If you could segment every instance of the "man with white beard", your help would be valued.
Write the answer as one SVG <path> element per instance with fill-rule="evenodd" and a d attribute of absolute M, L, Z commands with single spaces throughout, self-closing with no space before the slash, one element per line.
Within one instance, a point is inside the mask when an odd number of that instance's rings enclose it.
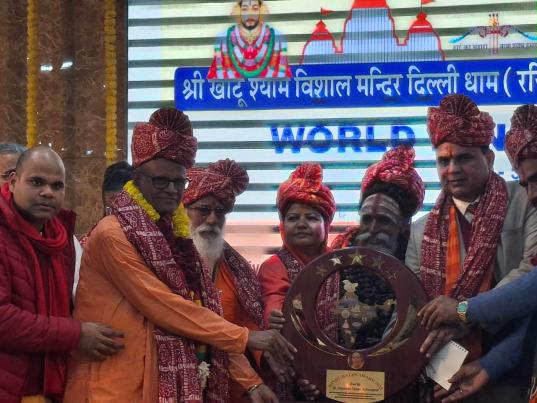
<path fill-rule="evenodd" d="M 190 233 L 198 251 L 209 270 L 216 288 L 220 294 L 221 302 L 225 319 L 240 326 L 244 326 L 252 330 L 259 330 L 265 327 L 263 320 L 263 306 L 260 298 L 261 294 L 259 283 L 253 270 L 248 262 L 224 240 L 224 228 L 227 214 L 231 212 L 234 206 L 236 196 L 245 191 L 249 181 L 246 171 L 233 161 L 226 159 L 211 164 L 206 168 L 192 168 L 187 173 L 189 184 L 185 192 L 183 200 L 190 222 Z M 251 402 L 278 402 L 277 398 L 269 387 L 265 385 L 252 366 L 259 366 L 260 355 L 252 355 L 248 358 L 244 355 L 230 355 L 230 359 L 240 360 L 240 365 L 235 366 L 241 369 L 241 373 L 231 373 L 230 394 L 230 401 L 241 402 L 248 396 Z"/>

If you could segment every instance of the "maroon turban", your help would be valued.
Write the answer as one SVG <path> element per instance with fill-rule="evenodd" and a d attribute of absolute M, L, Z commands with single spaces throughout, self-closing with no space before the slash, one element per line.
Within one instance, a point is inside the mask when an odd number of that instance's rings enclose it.
<path fill-rule="evenodd" d="M 491 143 L 493 136 L 495 124 L 491 116 L 485 112 L 480 112 L 476 104 L 467 96 L 460 94 L 453 94 L 443 98 L 439 106 L 429 108 L 427 119 L 427 128 L 431 142 L 435 148 L 446 142 L 452 143 L 466 147 L 476 147 L 487 146 Z"/>
<path fill-rule="evenodd" d="M 193 134 L 192 126 L 187 116 L 182 112 L 174 108 L 164 108 L 156 111 L 152 114 L 148 123 L 137 123 L 134 128 L 131 148 L 132 152 L 133 164 L 135 168 L 152 159 L 163 158 L 178 163 L 186 168 L 190 168 L 194 164 L 194 160 L 197 149 L 197 141 Z"/>
<path fill-rule="evenodd" d="M 207 168 L 192 168 L 188 170 L 187 175 L 189 180 L 189 184 L 183 196 L 183 202 L 185 206 L 189 206 L 196 201 L 208 195 L 212 195 L 217 199 L 231 212 L 234 205 L 236 196 L 244 192 L 248 186 L 249 180 L 247 172 L 234 161 L 227 159 L 209 164 Z"/>
<path fill-rule="evenodd" d="M 336 206 L 334 198 L 330 189 L 322 183 L 322 169 L 319 164 L 305 163 L 297 167 L 288 180 L 280 185 L 278 191 L 276 204 L 278 209 L 283 216 L 291 203 L 301 203 L 310 205 L 319 210 L 328 222 L 332 221 L 336 210 Z"/>
<path fill-rule="evenodd" d="M 408 197 L 408 210 L 415 214 L 419 209 L 423 203 L 425 191 L 424 184 L 421 178 L 413 166 L 415 156 L 415 152 L 413 148 L 406 146 L 399 146 L 386 152 L 383 156 L 382 160 L 368 168 L 362 181 L 362 195 L 366 195 L 370 187 L 377 183 L 383 183 L 392 184 L 397 186 L 404 190 Z"/>
<path fill-rule="evenodd" d="M 512 166 L 516 169 L 522 160 L 529 159 L 537 159 L 537 106 L 528 104 L 520 106 L 516 109 L 511 119 L 511 126 L 506 135 L 505 142 L 505 150 Z"/>

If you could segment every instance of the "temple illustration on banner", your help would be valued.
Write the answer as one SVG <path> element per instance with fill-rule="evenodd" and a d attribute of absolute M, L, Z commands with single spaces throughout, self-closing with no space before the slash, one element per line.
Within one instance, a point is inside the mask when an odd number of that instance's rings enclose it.
<path fill-rule="evenodd" d="M 315 29 L 303 49 L 301 60 L 301 64 L 350 63 L 371 63 L 417 61 L 434 61 L 445 60 L 445 54 L 442 48 L 440 37 L 428 20 L 425 12 L 420 12 L 409 28 L 405 38 L 399 39 L 396 34 L 394 21 L 390 9 L 385 0 L 355 0 L 347 18 L 344 23 L 342 36 L 338 46 L 335 38 L 328 30 L 322 19 L 316 24 Z"/>

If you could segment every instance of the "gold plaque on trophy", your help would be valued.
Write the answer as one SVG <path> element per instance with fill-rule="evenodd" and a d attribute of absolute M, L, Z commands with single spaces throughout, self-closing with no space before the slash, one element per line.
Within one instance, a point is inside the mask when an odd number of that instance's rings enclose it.
<path fill-rule="evenodd" d="M 327 370 L 326 377 L 326 397 L 344 403 L 369 403 L 381 401 L 385 399 L 385 391 L 384 387 L 385 377 L 385 372 L 368 371 Z"/>

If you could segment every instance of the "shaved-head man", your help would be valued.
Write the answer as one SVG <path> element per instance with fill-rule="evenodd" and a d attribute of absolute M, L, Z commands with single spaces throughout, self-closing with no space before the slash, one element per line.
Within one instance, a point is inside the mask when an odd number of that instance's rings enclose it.
<path fill-rule="evenodd" d="M 16 164 L 20 154 L 26 150 L 26 148 L 20 144 L 9 142 L 0 142 L 0 187 L 4 185 L 7 181 L 11 173 L 15 171 Z"/>
<path fill-rule="evenodd" d="M 37 147 L 23 152 L 18 160 L 15 171 L 10 174 L 7 185 L 0 189 L 0 401 L 4 403 L 35 402 L 58 402 L 62 400 L 66 374 L 66 358 L 70 352 L 77 351 L 89 359 L 102 359 L 119 351 L 123 345 L 116 340 L 121 334 L 104 325 L 93 323 L 82 323 L 71 318 L 71 290 L 73 282 L 75 255 L 73 244 L 75 214 L 62 209 L 65 192 L 65 169 L 61 158 L 48 147 Z"/>
<path fill-rule="evenodd" d="M 65 192 L 65 167 L 60 157 L 51 149 L 44 147 L 37 147 L 22 153 L 16 165 L 16 171 L 9 176 L 9 188 L 13 195 L 14 206 L 27 221 L 39 231 L 43 230 L 44 223 L 58 214 L 64 202 Z"/>

